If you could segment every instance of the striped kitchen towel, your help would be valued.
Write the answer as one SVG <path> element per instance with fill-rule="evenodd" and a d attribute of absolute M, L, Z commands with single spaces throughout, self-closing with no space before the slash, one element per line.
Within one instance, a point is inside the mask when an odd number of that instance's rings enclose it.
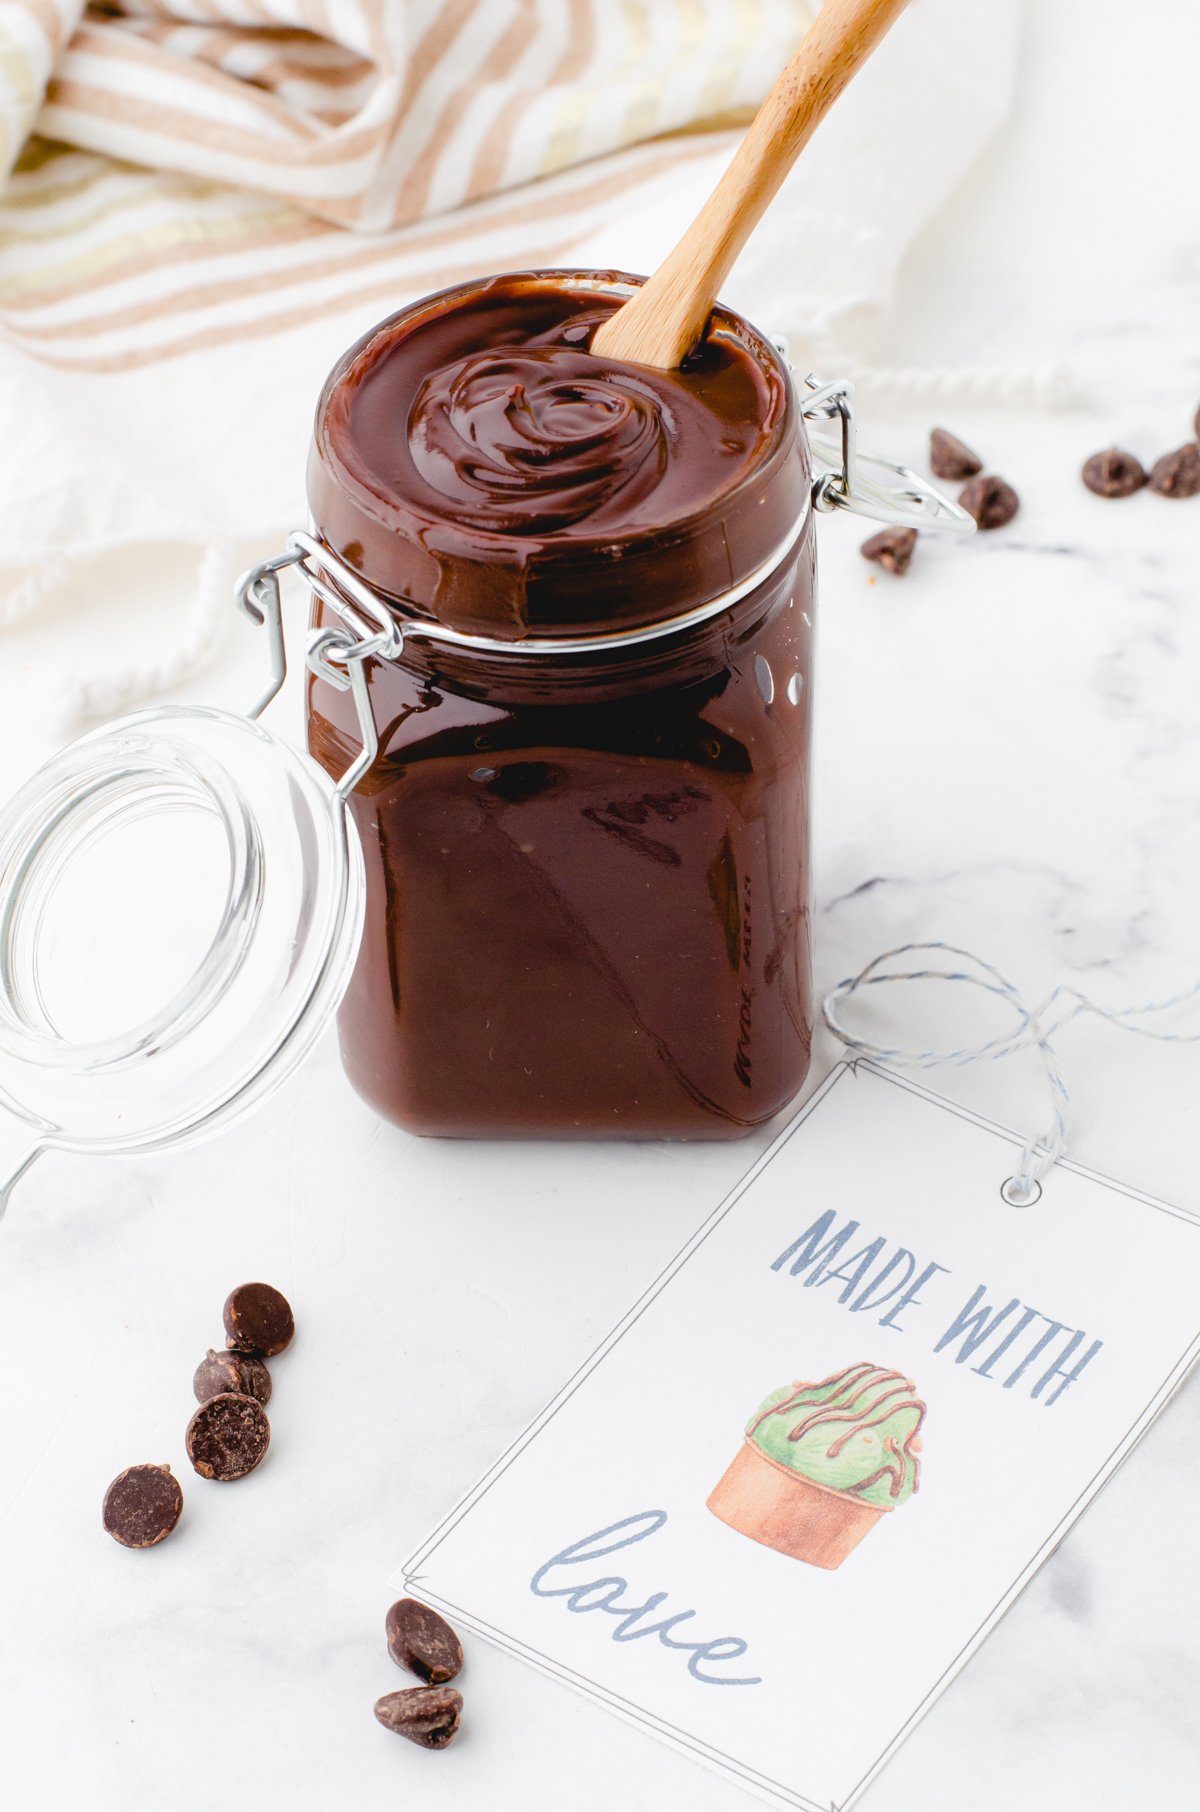
<path fill-rule="evenodd" d="M 34 610 L 73 566 L 111 548 L 167 541 L 194 548 L 202 575 L 200 612 L 168 614 L 164 649 L 121 688 L 76 676 L 71 711 L 90 715 L 151 693 L 213 645 L 224 566 L 212 549 L 242 549 L 303 519 L 303 468 L 313 401 L 328 365 L 377 319 L 424 292 L 468 277 L 535 264 L 654 265 L 716 180 L 749 116 L 811 20 L 817 0 L 130 0 L 86 7 L 81 0 L 0 0 L 0 220 L 0 511 L 0 628 Z M 771 329 L 800 337 L 810 357 L 863 356 L 883 319 L 901 255 L 1006 114 L 1019 0 L 996 0 L 985 41 L 955 0 L 917 0 L 812 144 L 729 285 L 729 299 Z"/>
<path fill-rule="evenodd" d="M 618 214 L 630 190 L 713 151 L 716 129 L 744 122 L 812 18 L 813 0 L 313 0 L 129 0 L 119 8 L 85 8 L 76 0 L 12 0 L 0 5 L 0 92 L 10 162 L 35 118 L 39 135 L 21 156 L 4 205 L 0 324 L 10 340 L 47 364 L 115 371 L 237 337 L 262 336 L 347 307 L 357 297 L 379 304 L 482 268 L 533 262 Z M 650 139 L 642 155 L 600 161 Z"/>
<path fill-rule="evenodd" d="M 751 105 L 812 18 L 813 0 L 731 5 L 725 0 L 381 0 L 134 0 L 86 13 L 54 64 L 39 127 L 49 136 L 142 165 L 178 170 L 279 197 L 326 221 L 370 233 L 398 227 L 652 136 Z M 67 10 L 54 0 L 32 10 L 48 27 Z"/>

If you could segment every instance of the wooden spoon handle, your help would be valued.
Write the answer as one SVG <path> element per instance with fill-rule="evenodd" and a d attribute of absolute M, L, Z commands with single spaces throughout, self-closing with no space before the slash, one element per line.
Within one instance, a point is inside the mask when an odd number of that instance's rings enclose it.
<path fill-rule="evenodd" d="M 798 49 L 767 96 L 722 178 L 685 234 L 642 288 L 601 326 L 591 345 L 597 355 L 668 369 L 678 366 L 702 335 L 721 285 L 739 252 L 821 119 L 902 11 L 908 0 L 827 0 Z"/>

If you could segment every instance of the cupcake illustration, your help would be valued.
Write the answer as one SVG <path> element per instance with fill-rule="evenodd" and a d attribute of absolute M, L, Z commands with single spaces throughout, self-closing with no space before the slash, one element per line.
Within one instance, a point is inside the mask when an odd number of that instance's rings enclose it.
<path fill-rule="evenodd" d="M 757 1542 L 812 1565 L 835 1570 L 881 1518 L 907 1501 L 919 1487 L 921 1431 L 927 1408 L 905 1374 L 863 1362 L 848 1367 L 816 1383 L 798 1382 L 770 1393 L 748 1423 L 741 1448 L 706 1502 L 720 1520 Z"/>

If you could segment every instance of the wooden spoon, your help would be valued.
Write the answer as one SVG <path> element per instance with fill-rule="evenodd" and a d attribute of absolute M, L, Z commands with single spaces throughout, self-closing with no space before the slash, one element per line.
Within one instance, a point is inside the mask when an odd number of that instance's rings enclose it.
<path fill-rule="evenodd" d="M 827 0 L 799 48 L 767 96 L 725 173 L 687 232 L 643 286 L 601 325 L 590 349 L 605 359 L 622 360 L 665 369 L 675 369 L 701 338 L 720 289 L 736 257 L 821 119 L 902 11 L 908 0 Z"/>

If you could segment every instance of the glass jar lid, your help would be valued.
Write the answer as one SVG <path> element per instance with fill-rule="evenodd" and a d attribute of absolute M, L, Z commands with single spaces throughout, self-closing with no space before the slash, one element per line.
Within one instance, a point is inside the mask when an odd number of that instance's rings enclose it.
<path fill-rule="evenodd" d="M 0 1104 L 23 1130 L 26 1149 L 6 1178 L 0 1163 L 0 1209 L 14 1181 L 42 1150 L 127 1153 L 184 1142 L 242 1114 L 301 1060 L 328 1021 L 346 987 L 361 932 L 365 893 L 361 851 L 342 805 L 342 791 L 317 764 L 246 717 L 211 708 L 147 710 L 78 739 L 32 776 L 0 814 Z"/>

